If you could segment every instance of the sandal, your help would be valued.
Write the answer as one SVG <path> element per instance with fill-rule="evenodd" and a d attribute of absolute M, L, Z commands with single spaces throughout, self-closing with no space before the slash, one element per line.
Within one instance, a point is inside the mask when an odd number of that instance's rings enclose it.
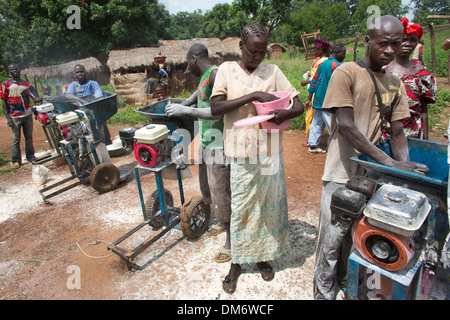
<path fill-rule="evenodd" d="M 223 263 L 231 260 L 231 249 L 228 249 L 222 248 L 216 256 L 215 256 L 213 260 L 218 263 Z"/>
<path fill-rule="evenodd" d="M 223 284 L 223 289 L 226 293 L 231 294 L 232 294 L 236 291 L 237 283 L 238 279 L 241 274 L 241 272 L 239 272 L 236 276 L 234 280 L 230 280 L 232 279 L 227 275 L 224 280 L 222 284 Z"/>
<path fill-rule="evenodd" d="M 226 229 L 218 225 L 214 225 L 206 231 L 206 235 L 209 237 L 216 236 L 226 231 Z"/>
<path fill-rule="evenodd" d="M 21 163 L 19 162 L 14 162 L 11 166 L 12 169 L 19 169 L 21 167 Z"/>
<path fill-rule="evenodd" d="M 261 275 L 263 279 L 264 280 L 269 282 L 269 281 L 273 280 L 274 276 L 275 276 L 275 272 L 270 264 L 266 263 L 263 264 L 265 265 L 259 265 L 258 263 L 258 267 L 260 271 Z"/>

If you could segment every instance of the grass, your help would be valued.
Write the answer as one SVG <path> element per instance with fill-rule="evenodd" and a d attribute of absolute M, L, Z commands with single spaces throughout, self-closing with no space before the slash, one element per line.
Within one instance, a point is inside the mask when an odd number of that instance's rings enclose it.
<path fill-rule="evenodd" d="M 449 111 L 450 103 L 450 90 L 438 89 L 436 96 L 436 104 L 428 104 L 429 127 L 435 131 L 437 135 L 442 135 L 448 128 L 448 122 L 443 122 L 450 117 L 450 109 Z"/>
<path fill-rule="evenodd" d="M 10 168 L 9 166 L 11 162 L 11 159 L 7 158 L 3 153 L 1 149 L 0 152 L 0 175 L 13 171 L 15 169 Z"/>
<path fill-rule="evenodd" d="M 148 119 L 144 116 L 140 114 L 133 111 L 134 110 L 139 108 L 133 105 L 127 105 L 124 107 L 120 108 L 116 114 L 107 121 L 108 126 L 109 125 L 135 125 L 140 122 L 148 122 Z"/>

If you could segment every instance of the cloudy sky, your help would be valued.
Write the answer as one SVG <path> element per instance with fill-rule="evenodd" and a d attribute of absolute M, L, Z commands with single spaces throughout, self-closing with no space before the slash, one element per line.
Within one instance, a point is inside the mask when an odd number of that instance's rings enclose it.
<path fill-rule="evenodd" d="M 175 14 L 180 11 L 191 12 L 196 11 L 194 10 L 200 9 L 204 12 L 213 8 L 216 4 L 223 3 L 227 3 L 231 4 L 233 0 L 159 0 L 159 4 L 160 3 L 164 4 L 166 8 L 169 12 L 169 14 Z"/>

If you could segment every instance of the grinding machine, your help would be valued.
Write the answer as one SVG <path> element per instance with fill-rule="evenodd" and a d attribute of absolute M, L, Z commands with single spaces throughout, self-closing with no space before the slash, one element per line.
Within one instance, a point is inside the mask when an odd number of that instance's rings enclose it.
<path fill-rule="evenodd" d="M 353 250 L 349 258 L 347 295 L 351 300 L 363 297 L 364 287 L 361 283 L 361 269 L 367 268 L 393 280 L 392 296 L 396 299 L 429 299 L 434 286 L 437 282 L 438 274 L 444 280 L 449 277 L 450 253 L 448 241 L 449 233 L 449 216 L 447 206 L 447 197 L 449 166 L 447 160 L 447 152 L 448 144 L 431 141 L 408 138 L 410 160 L 427 165 L 430 170 L 429 174 L 425 176 L 384 166 L 363 155 L 351 158 L 366 169 L 368 176 L 356 176 L 347 182 L 346 186 L 336 191 L 332 196 L 331 206 L 332 214 L 332 223 L 343 230 L 343 234 L 349 230 L 352 234 Z M 389 141 L 378 147 L 388 154 L 392 155 Z M 448 299 L 448 281 L 447 283 L 447 295 Z"/>
<path fill-rule="evenodd" d="M 204 202 L 202 197 L 196 196 L 185 202 L 182 178 L 183 173 L 187 166 L 187 149 L 195 134 L 193 117 L 168 117 L 165 112 L 165 106 L 170 103 L 181 103 L 185 99 L 165 99 L 134 111 L 147 117 L 150 123 L 136 131 L 126 127 L 121 133 L 121 138 L 128 149 L 132 149 L 138 164 L 135 168 L 135 174 L 144 221 L 109 245 L 108 249 L 115 253 L 125 262 L 128 269 L 138 269 L 142 268 L 134 261 L 138 255 L 172 229 L 179 224 L 184 235 L 189 239 L 196 239 L 205 232 L 209 224 L 211 210 L 209 205 Z M 174 198 L 170 190 L 164 187 L 163 173 L 170 172 L 178 182 L 179 195 L 181 203 L 180 207 L 174 206 Z M 141 171 L 154 173 L 157 189 L 145 200 L 141 179 Z M 147 226 L 152 227 L 154 232 L 145 240 L 133 248 L 127 248 L 125 241 Z"/>
<path fill-rule="evenodd" d="M 89 96 L 84 98 L 88 103 L 82 104 L 76 101 L 69 100 L 63 96 L 50 97 L 48 103 L 36 110 L 38 120 L 43 126 L 54 146 L 58 145 L 60 152 L 68 166 L 71 176 L 67 178 L 45 187 L 39 191 L 45 202 L 48 203 L 48 199 L 81 184 L 90 185 L 98 192 L 107 192 L 114 189 L 120 181 L 120 172 L 111 162 L 106 146 L 101 140 L 102 132 L 102 125 L 117 112 L 117 95 L 112 93 L 104 92 L 104 96 L 98 100 Z M 76 182 L 68 185 L 72 180 Z M 49 190 L 52 193 L 46 194 Z"/>

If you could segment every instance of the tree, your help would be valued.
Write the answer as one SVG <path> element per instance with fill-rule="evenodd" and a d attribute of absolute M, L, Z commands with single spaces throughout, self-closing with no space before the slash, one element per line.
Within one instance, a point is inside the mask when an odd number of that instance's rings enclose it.
<path fill-rule="evenodd" d="M 293 0 L 234 0 L 231 11 L 232 15 L 237 15 L 242 17 L 242 11 L 247 15 L 248 21 L 254 21 L 268 28 L 269 34 L 277 28 L 277 27 L 283 20 L 292 7 Z"/>
<path fill-rule="evenodd" d="M 321 29 L 321 38 L 333 40 L 343 36 L 348 31 L 348 27 L 350 23 L 350 17 L 345 2 L 329 0 L 322 0 L 313 3 L 310 1 L 301 0 L 295 2 L 292 10 L 288 16 L 286 21 L 281 28 L 283 31 L 283 37 L 289 42 L 302 47 L 301 34 L 305 33 L 311 33 Z"/>
<path fill-rule="evenodd" d="M 430 21 L 427 18 L 428 15 L 450 15 L 450 0 L 410 0 L 414 7 L 414 17 L 413 21 L 418 24 L 419 24 L 423 27 L 427 26 Z M 436 24 L 443 24 L 448 23 L 446 20 L 432 20 Z"/>
<path fill-rule="evenodd" d="M 199 29 L 196 34 L 197 37 L 217 37 L 221 39 L 228 37 L 235 36 L 239 36 L 239 34 L 234 33 L 232 29 L 229 28 L 228 22 L 231 18 L 229 14 L 229 11 L 231 7 L 228 3 L 214 5 L 213 9 L 206 12 L 203 17 L 203 21 Z"/>
<path fill-rule="evenodd" d="M 170 25 L 168 30 L 170 35 L 176 40 L 189 39 L 196 37 L 197 30 L 202 23 L 203 19 L 202 12 L 201 10 L 197 10 L 192 13 L 184 12 L 178 12 L 177 14 L 170 16 Z"/>
<path fill-rule="evenodd" d="M 1 26 L 0 35 L 3 44 L 0 46 L 1 62 L 5 64 L 13 60 L 21 63 L 23 67 L 52 64 L 93 56 L 105 61 L 110 50 L 152 45 L 157 43 L 159 37 L 165 30 L 160 23 L 168 14 L 156 0 L 109 0 L 79 1 L 81 29 L 69 29 L 66 23 L 71 14 L 67 12 L 67 8 L 75 2 L 71 0 L 61 0 L 57 1 L 43 0 L 1 0 L 0 5 Z"/>
<path fill-rule="evenodd" d="M 367 23 L 368 19 L 372 17 L 377 12 L 367 12 L 370 6 L 375 6 L 379 8 L 381 15 L 391 15 L 395 16 L 400 19 L 402 17 L 407 13 L 409 7 L 402 5 L 402 0 L 361 0 L 356 7 L 355 12 L 351 20 L 351 30 L 360 32 L 363 34 L 368 32 Z"/>

